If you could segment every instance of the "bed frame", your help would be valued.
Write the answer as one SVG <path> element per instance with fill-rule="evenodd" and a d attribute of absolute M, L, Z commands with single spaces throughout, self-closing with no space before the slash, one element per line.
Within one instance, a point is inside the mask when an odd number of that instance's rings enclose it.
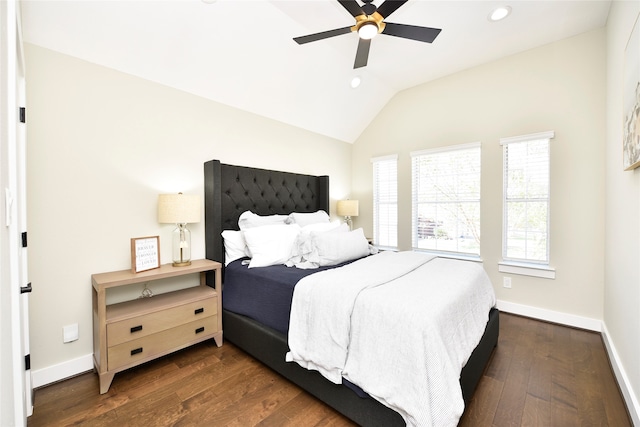
<path fill-rule="evenodd" d="M 260 215 L 287 214 L 294 212 L 314 212 L 321 209 L 329 213 L 329 177 L 308 175 L 221 164 L 219 160 L 212 160 L 204 163 L 205 191 L 205 220 L 206 258 L 224 263 L 224 247 L 220 232 L 227 229 L 238 230 L 238 219 L 241 213 L 248 210 Z M 285 355 L 288 349 L 286 336 L 247 317 L 223 309 L 223 328 L 225 338 L 255 358 L 357 423 L 366 426 L 405 426 L 404 420 L 399 414 L 373 399 L 360 397 L 347 386 L 334 384 L 324 378 L 316 371 L 307 370 L 294 363 L 285 362 Z M 499 327 L 499 314 L 497 309 L 492 309 L 483 337 L 461 373 L 460 381 L 465 402 L 469 402 L 497 343 Z"/>

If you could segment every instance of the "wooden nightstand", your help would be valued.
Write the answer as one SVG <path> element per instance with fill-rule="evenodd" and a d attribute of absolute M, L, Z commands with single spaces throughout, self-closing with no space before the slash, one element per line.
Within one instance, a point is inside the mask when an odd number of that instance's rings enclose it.
<path fill-rule="evenodd" d="M 156 269 L 137 273 L 125 270 L 92 275 L 93 301 L 94 363 L 100 382 L 100 394 L 107 392 L 116 373 L 213 337 L 218 347 L 223 343 L 222 323 L 221 264 L 207 259 L 193 261 L 189 267 L 174 267 L 169 263 Z M 179 276 L 200 273 L 200 286 L 114 304 L 106 305 L 106 289 Z M 206 285 L 206 272 L 213 272 L 215 289 Z"/>

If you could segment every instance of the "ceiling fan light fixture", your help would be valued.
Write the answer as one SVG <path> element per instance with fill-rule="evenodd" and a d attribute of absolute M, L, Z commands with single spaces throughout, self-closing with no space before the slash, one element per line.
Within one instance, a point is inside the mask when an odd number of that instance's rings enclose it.
<path fill-rule="evenodd" d="M 511 7 L 509 6 L 501 6 L 496 8 L 490 13 L 490 14 L 488 18 L 490 21 L 494 22 L 502 20 L 506 18 L 511 12 Z"/>
<path fill-rule="evenodd" d="M 376 23 L 374 22 L 367 22 L 363 24 L 358 28 L 358 33 L 359 37 L 366 40 L 370 40 L 378 34 L 378 27 Z"/>

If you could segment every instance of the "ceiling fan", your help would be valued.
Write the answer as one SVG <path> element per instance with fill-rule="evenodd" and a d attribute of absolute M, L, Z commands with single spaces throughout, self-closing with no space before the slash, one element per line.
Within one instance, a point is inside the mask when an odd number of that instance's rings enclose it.
<path fill-rule="evenodd" d="M 367 66 L 369 51 L 372 38 L 379 33 L 423 42 L 432 43 L 441 31 L 441 29 L 385 22 L 386 18 L 409 0 L 386 0 L 378 7 L 372 4 L 372 0 L 363 0 L 364 6 L 360 6 L 356 0 L 337 0 L 356 20 L 356 25 L 293 38 L 299 45 L 357 31 L 359 39 L 354 65 L 354 69 Z"/>

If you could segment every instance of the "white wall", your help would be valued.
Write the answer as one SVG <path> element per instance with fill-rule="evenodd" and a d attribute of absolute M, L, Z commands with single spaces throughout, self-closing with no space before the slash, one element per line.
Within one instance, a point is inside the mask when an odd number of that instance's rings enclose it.
<path fill-rule="evenodd" d="M 622 387 L 628 402 L 633 401 L 635 406 L 631 408 L 635 423 L 640 426 L 640 407 L 637 400 L 640 394 L 640 169 L 624 172 L 622 166 L 623 80 L 625 48 L 634 24 L 640 14 L 640 1 L 613 1 L 607 24 L 607 95 L 606 172 L 605 269 L 604 318 L 609 344 L 613 349 L 618 363 L 628 382 L 628 389 Z M 640 52 L 633 52 L 639 57 Z"/>
<path fill-rule="evenodd" d="M 203 162 L 217 158 L 227 163 L 330 176 L 332 201 L 345 197 L 349 193 L 351 145 L 238 110 L 198 97 L 32 45 L 27 45 L 28 143 L 28 204 L 30 276 L 34 289 L 31 299 L 31 351 L 35 386 L 57 379 L 56 364 L 62 364 L 58 372 L 73 373 L 73 363 L 86 367 L 92 352 L 91 274 L 130 268 L 130 238 L 159 234 L 161 241 L 161 259 L 164 264 L 171 261 L 170 226 L 157 224 L 156 211 L 157 194 L 165 192 L 183 192 L 203 195 Z M 205 257 L 203 222 L 191 226 L 194 259 Z M 72 323 L 79 323 L 80 340 L 67 344 L 62 343 L 62 327 Z"/>
<path fill-rule="evenodd" d="M 600 324 L 603 310 L 602 304 L 604 280 L 604 224 L 605 52 L 605 29 L 600 29 L 480 66 L 401 92 L 381 112 L 354 145 L 352 196 L 361 200 L 361 214 L 355 223 L 371 233 L 371 157 L 399 153 L 399 249 L 409 249 L 411 245 L 411 165 L 409 153 L 415 150 L 480 141 L 482 145 L 481 224 L 481 257 L 494 285 L 498 299 L 511 307 L 528 307 L 533 313 L 555 315 L 557 321 L 567 316 L 575 323 L 586 327 Z M 502 205 L 502 151 L 499 138 L 554 130 L 556 136 L 551 142 L 551 230 L 550 263 L 556 270 L 556 280 L 512 275 L 513 289 L 502 288 L 503 274 L 498 272 L 498 263 L 501 259 Z"/>

